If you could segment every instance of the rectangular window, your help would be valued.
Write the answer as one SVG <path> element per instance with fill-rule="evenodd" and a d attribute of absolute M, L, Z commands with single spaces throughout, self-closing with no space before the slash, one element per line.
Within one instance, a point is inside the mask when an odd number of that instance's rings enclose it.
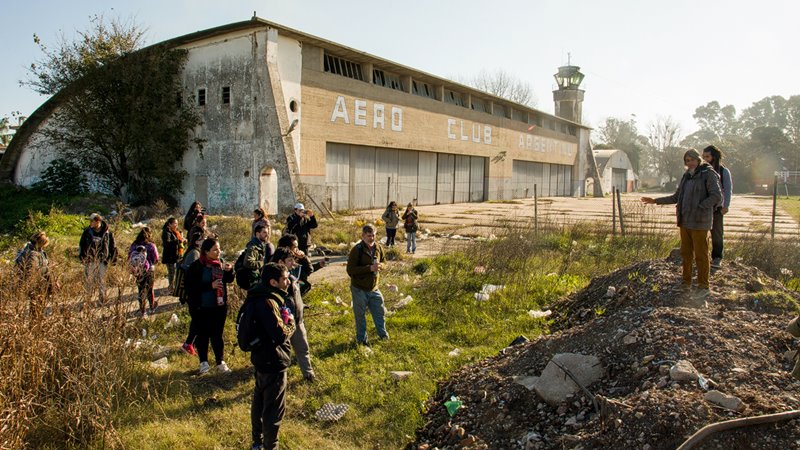
<path fill-rule="evenodd" d="M 435 99 L 435 95 L 433 87 L 429 84 L 414 80 L 412 82 L 412 93 L 419 96 Z"/>
<path fill-rule="evenodd" d="M 222 88 L 222 103 L 225 104 L 230 104 L 230 86 L 226 86 Z"/>
<path fill-rule="evenodd" d="M 471 109 L 477 111 L 482 112 L 486 112 L 488 109 L 484 100 L 475 98 L 473 96 L 472 100 Z"/>
<path fill-rule="evenodd" d="M 444 95 L 444 99 L 446 103 L 448 103 L 460 106 L 465 107 L 464 100 L 462 94 L 449 90 L 445 90 Z"/>
<path fill-rule="evenodd" d="M 197 99 L 199 107 L 200 106 L 204 106 L 206 103 L 206 89 L 199 89 L 198 91 L 198 95 Z"/>
<path fill-rule="evenodd" d="M 526 123 L 527 121 L 525 112 L 514 109 L 512 109 L 512 119 L 516 121 L 524 122 Z"/>
<path fill-rule="evenodd" d="M 395 90 L 404 91 L 399 75 L 384 71 L 380 69 L 373 69 L 373 84 L 380 86 L 386 87 Z"/>
<path fill-rule="evenodd" d="M 324 56 L 324 72 L 331 73 L 362 81 L 364 81 L 361 65 L 330 54 L 326 52 Z"/>
<path fill-rule="evenodd" d="M 497 103 L 495 103 L 493 107 L 493 115 L 495 116 L 502 117 L 506 117 L 506 113 L 505 106 Z"/>

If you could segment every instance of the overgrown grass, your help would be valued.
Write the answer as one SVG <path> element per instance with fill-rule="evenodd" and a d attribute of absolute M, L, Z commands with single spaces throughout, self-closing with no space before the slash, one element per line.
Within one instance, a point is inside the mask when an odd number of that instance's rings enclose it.
<path fill-rule="evenodd" d="M 791 196 L 787 198 L 785 197 L 778 197 L 778 204 L 791 216 L 797 221 L 800 221 L 800 196 Z"/>
<path fill-rule="evenodd" d="M 411 440 L 438 380 L 446 378 L 458 368 L 498 352 L 520 334 L 531 338 L 548 331 L 547 321 L 532 318 L 527 311 L 546 308 L 560 297 L 584 287 L 590 278 L 642 259 L 663 258 L 678 242 L 674 228 L 657 229 L 644 216 L 631 218 L 628 236 L 609 237 L 609 224 L 559 224 L 543 218 L 536 233 L 529 225 L 507 228 L 498 239 L 474 242 L 437 257 L 391 262 L 381 281 L 389 309 L 409 294 L 414 301 L 388 316 L 389 342 L 378 341 L 369 319 L 368 332 L 374 343 L 370 350 L 354 344 L 354 326 L 347 283 L 317 283 L 307 298 L 306 324 L 318 379 L 315 384 L 304 383 L 296 365 L 290 368 L 286 418 L 280 431 L 283 448 L 399 448 Z M 253 382 L 249 355 L 235 349 L 234 319 L 242 293 L 232 288 L 229 318 L 225 328 L 226 360 L 234 373 L 196 376 L 198 361 L 177 351 L 187 332 L 188 314 L 178 304 L 163 308 L 166 313 L 147 321 L 125 321 L 127 310 L 136 308 L 128 296 L 133 286 L 122 266 L 112 271 L 114 289 L 127 308 L 102 314 L 79 313 L 73 308 L 53 309 L 46 327 L 27 329 L 27 298 L 17 286 L 8 264 L 0 266 L 0 307 L 4 308 L 0 326 L 14 328 L 1 334 L 2 348 L 14 349 L 13 358 L 0 357 L 0 421 L 13 427 L 0 433 L 2 445 L 56 448 L 67 438 L 75 446 L 95 448 L 246 448 L 250 443 L 249 405 Z M 69 288 L 51 300 L 71 305 L 81 300 L 82 271 L 75 257 L 81 219 L 52 213 L 47 217 L 32 217 L 29 226 L 46 228 L 52 233 L 61 226 L 64 234 L 56 240 L 51 255 Z M 765 271 L 767 255 L 786 283 L 792 280 L 782 268 L 797 273 L 796 248 L 754 236 L 749 240 L 729 243 L 729 253 L 746 255 Z M 212 216 L 208 222 L 220 236 L 227 258 L 243 247 L 250 233 L 250 219 Z M 315 234 L 316 243 L 348 243 L 359 239 L 356 223 L 324 220 Z M 350 408 L 343 421 L 322 424 L 313 417 L 316 410 L 327 402 L 347 404 Z M 134 238 L 128 224 L 114 224 L 121 250 Z M 505 286 L 479 303 L 474 296 L 487 284 Z M 167 369 L 150 368 L 149 362 L 166 355 L 169 361 Z M 389 371 L 413 371 L 409 379 L 393 382 Z M 178 327 L 165 328 L 173 311 L 181 318 Z M 151 221 L 153 230 L 160 230 L 163 218 Z"/>

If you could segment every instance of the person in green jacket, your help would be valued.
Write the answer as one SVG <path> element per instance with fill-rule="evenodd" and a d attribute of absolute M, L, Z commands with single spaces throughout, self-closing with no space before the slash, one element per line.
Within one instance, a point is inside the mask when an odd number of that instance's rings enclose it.
<path fill-rule="evenodd" d="M 366 332 L 366 311 L 370 310 L 378 336 L 384 340 L 389 338 L 385 324 L 385 309 L 384 298 L 378 287 L 380 272 L 384 267 L 385 257 L 384 250 L 376 240 L 376 229 L 371 223 L 362 227 L 362 240 L 351 249 L 348 257 L 347 272 L 351 279 L 350 287 L 355 321 L 357 343 L 367 345 L 368 343 Z"/>

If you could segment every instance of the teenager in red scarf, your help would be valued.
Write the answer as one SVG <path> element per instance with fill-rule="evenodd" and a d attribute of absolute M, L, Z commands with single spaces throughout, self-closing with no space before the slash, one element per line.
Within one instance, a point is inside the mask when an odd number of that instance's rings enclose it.
<path fill-rule="evenodd" d="M 221 252 L 219 242 L 214 238 L 208 238 L 203 241 L 200 251 L 200 258 L 187 269 L 185 280 L 189 308 L 193 310 L 193 319 L 197 336 L 194 343 L 200 362 L 199 374 L 203 374 L 209 371 L 208 356 L 209 340 L 213 350 L 218 371 L 224 373 L 231 372 L 223 359 L 224 351 L 223 331 L 227 314 L 227 284 L 231 283 L 235 277 L 232 264 L 222 261 L 220 257 Z"/>

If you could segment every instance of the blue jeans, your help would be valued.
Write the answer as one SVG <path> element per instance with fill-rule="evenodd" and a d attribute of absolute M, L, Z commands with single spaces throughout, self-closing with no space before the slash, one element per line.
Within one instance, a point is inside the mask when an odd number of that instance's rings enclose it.
<path fill-rule="evenodd" d="M 416 232 L 412 232 L 406 231 L 407 252 L 415 252 L 416 248 Z"/>
<path fill-rule="evenodd" d="M 378 336 L 384 340 L 389 337 L 385 327 L 385 312 L 384 299 L 380 290 L 370 291 L 366 291 L 356 287 L 350 286 L 351 291 L 356 330 L 356 341 L 359 343 L 367 343 L 366 328 L 366 312 L 368 308 L 371 313 Z"/>

